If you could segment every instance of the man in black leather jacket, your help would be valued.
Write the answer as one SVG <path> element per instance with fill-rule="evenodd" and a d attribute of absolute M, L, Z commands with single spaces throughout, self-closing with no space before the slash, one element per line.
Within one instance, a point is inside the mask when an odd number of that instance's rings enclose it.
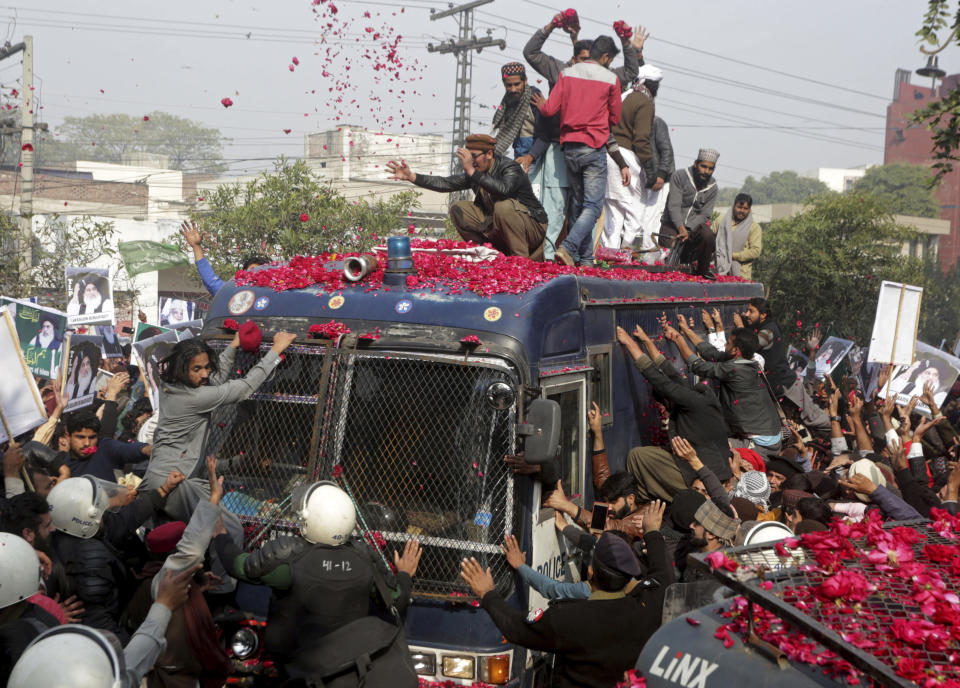
<path fill-rule="evenodd" d="M 519 164 L 494 153 L 496 139 L 486 135 L 476 134 L 467 137 L 465 147 L 456 151 L 465 172 L 446 177 L 416 174 L 404 163 L 388 162 L 387 167 L 394 178 L 409 181 L 420 187 L 442 192 L 452 192 L 470 189 L 475 193 L 475 201 L 457 201 L 451 205 L 450 216 L 462 239 L 478 244 L 488 243 L 506 255 L 518 255 L 542 261 L 544 239 L 548 220 L 547 215 L 533 191 L 528 177 Z"/>

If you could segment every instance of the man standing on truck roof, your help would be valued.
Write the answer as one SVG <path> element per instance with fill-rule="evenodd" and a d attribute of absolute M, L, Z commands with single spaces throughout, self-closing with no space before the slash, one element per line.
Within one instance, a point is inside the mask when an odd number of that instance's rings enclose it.
<path fill-rule="evenodd" d="M 452 192 L 470 189 L 475 193 L 475 201 L 456 201 L 450 207 L 450 217 L 462 239 L 481 245 L 487 243 L 506 255 L 517 255 L 542 261 L 544 239 L 547 226 L 547 215 L 533 192 L 529 179 L 523 169 L 514 161 L 495 153 L 497 140 L 485 134 L 472 134 L 466 138 L 465 147 L 457 149 L 457 155 L 463 167 L 462 173 L 444 177 L 414 173 L 404 162 L 389 161 L 386 166 L 394 178 L 408 181 L 420 187 L 442 192 Z"/>
<path fill-rule="evenodd" d="M 571 25 L 567 22 L 563 22 L 563 13 L 558 13 L 552 18 L 551 22 L 535 32 L 523 49 L 523 56 L 535 71 L 545 78 L 551 90 L 564 69 L 589 59 L 593 41 L 589 40 L 578 40 L 580 27 Z M 619 79 L 622 88 L 626 89 L 637 76 L 639 66 L 643 64 L 642 52 L 644 43 L 649 34 L 645 30 L 639 25 L 631 38 L 621 37 L 624 65 L 611 70 Z M 566 62 L 545 54 L 542 50 L 544 43 L 558 24 L 570 37 L 573 44 L 573 58 Z"/>
<path fill-rule="evenodd" d="M 653 65 L 645 65 L 641 69 L 641 75 L 632 83 L 632 88 L 623 94 L 621 119 L 611 130 L 630 172 L 630 186 L 619 184 L 620 176 L 608 159 L 607 193 L 604 202 L 604 221 L 601 242 L 607 248 L 615 250 L 630 248 L 637 234 L 643 232 L 642 221 L 643 205 L 641 201 L 644 190 L 654 185 L 656 181 L 656 171 L 652 148 L 653 125 L 655 116 L 654 95 L 662 73 Z"/>
<path fill-rule="evenodd" d="M 663 512 L 662 506 L 656 509 L 649 507 L 644 516 L 644 542 L 647 548 L 649 567 L 645 577 L 637 557 L 626 540 L 614 532 L 604 532 L 597 542 L 589 568 L 590 598 L 553 601 L 546 611 L 539 610 L 527 618 L 497 591 L 489 568 L 484 570 L 474 557 L 462 561 L 462 575 L 507 641 L 532 649 L 555 653 L 553 685 L 562 688 L 611 688 L 622 680 L 624 672 L 632 668 L 643 646 L 660 624 L 665 589 L 673 580 L 672 565 L 668 562 L 663 536 L 659 533 Z"/>
<path fill-rule="evenodd" d="M 697 260 L 697 274 L 708 279 L 715 279 L 715 275 L 709 270 L 715 249 L 716 237 L 709 224 L 718 193 L 718 186 L 713 176 L 720 153 L 713 149 L 700 149 L 697 158 L 691 167 L 676 171 L 671 177 L 669 191 L 660 229 L 660 245 L 678 252 L 678 259 L 687 261 Z"/>
<path fill-rule="evenodd" d="M 573 224 L 568 235 L 556 250 L 555 258 L 567 266 L 578 264 L 592 266 L 594 261 L 594 229 L 601 212 L 607 185 L 607 143 L 611 136 L 611 128 L 620 121 L 622 107 L 619 79 L 607 68 L 619 51 L 610 36 L 599 36 L 592 44 L 589 59 L 564 69 L 545 104 L 541 108 L 541 114 L 549 117 L 559 113 L 561 120 L 560 138 L 574 199 Z M 629 185 L 630 171 L 625 165 L 620 171 L 623 185 Z"/>

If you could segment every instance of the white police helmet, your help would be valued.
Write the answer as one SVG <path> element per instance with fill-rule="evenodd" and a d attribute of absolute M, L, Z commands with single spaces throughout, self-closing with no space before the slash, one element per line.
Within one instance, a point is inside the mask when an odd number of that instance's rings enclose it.
<path fill-rule="evenodd" d="M 345 543 L 355 528 L 356 520 L 356 512 L 352 501 L 345 491 L 333 482 L 321 481 L 310 485 L 301 491 L 297 503 L 301 534 L 309 542 L 314 544 L 339 545 Z"/>
<path fill-rule="evenodd" d="M 89 539 L 98 532 L 104 512 L 118 506 L 121 498 L 127 494 L 127 489 L 117 484 L 102 480 L 93 476 L 86 475 L 75 478 L 70 478 L 54 486 L 47 498 L 53 523 L 58 530 L 83 539 Z"/>
<path fill-rule="evenodd" d="M 20 537 L 9 533 L 0 533 L 0 582 L 0 609 L 13 605 L 37 593 L 41 586 L 41 570 L 38 557 L 32 545 Z"/>
<path fill-rule="evenodd" d="M 118 642 L 103 632 L 86 626 L 72 624 L 55 627 L 38 636 L 26 649 L 14 666 L 7 684 L 8 688 L 35 688 L 39 686 L 46 688 L 123 688 L 125 667 L 123 654 Z"/>

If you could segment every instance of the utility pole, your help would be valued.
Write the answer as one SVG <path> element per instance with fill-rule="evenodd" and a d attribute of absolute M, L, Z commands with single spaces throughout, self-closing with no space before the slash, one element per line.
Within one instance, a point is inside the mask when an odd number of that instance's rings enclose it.
<path fill-rule="evenodd" d="M 470 2 L 438 12 L 431 11 L 431 21 L 458 14 L 459 32 L 457 40 L 452 39 L 436 46 L 431 43 L 427 45 L 428 52 L 451 53 L 457 57 L 457 75 L 452 138 L 451 163 L 451 173 L 457 169 L 459 162 L 456 156 L 456 149 L 461 146 L 469 133 L 471 101 L 472 49 L 481 52 L 483 48 L 497 46 L 503 51 L 507 45 L 503 39 L 494 39 L 490 36 L 491 30 L 487 30 L 488 36 L 478 39 L 473 31 L 473 9 L 494 1 L 492 0 L 475 0 Z"/>
<path fill-rule="evenodd" d="M 20 222 L 20 270 L 21 278 L 26 276 L 32 268 L 33 169 L 34 163 L 34 112 L 35 102 L 33 84 L 33 43 L 32 36 L 24 36 L 23 42 L 12 46 L 6 46 L 0 49 L 0 61 L 22 51 L 23 55 L 23 66 L 21 90 L 21 124 L 20 131 L 21 153 L 20 157 L 21 165 L 20 172 L 21 182 L 19 212 Z"/>

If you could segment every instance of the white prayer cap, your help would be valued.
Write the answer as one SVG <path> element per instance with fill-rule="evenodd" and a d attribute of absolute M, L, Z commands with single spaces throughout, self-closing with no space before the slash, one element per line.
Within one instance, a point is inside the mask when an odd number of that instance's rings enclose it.
<path fill-rule="evenodd" d="M 650 64 L 645 64 L 639 68 L 636 80 L 642 82 L 658 82 L 662 80 L 663 76 L 662 70 Z"/>

